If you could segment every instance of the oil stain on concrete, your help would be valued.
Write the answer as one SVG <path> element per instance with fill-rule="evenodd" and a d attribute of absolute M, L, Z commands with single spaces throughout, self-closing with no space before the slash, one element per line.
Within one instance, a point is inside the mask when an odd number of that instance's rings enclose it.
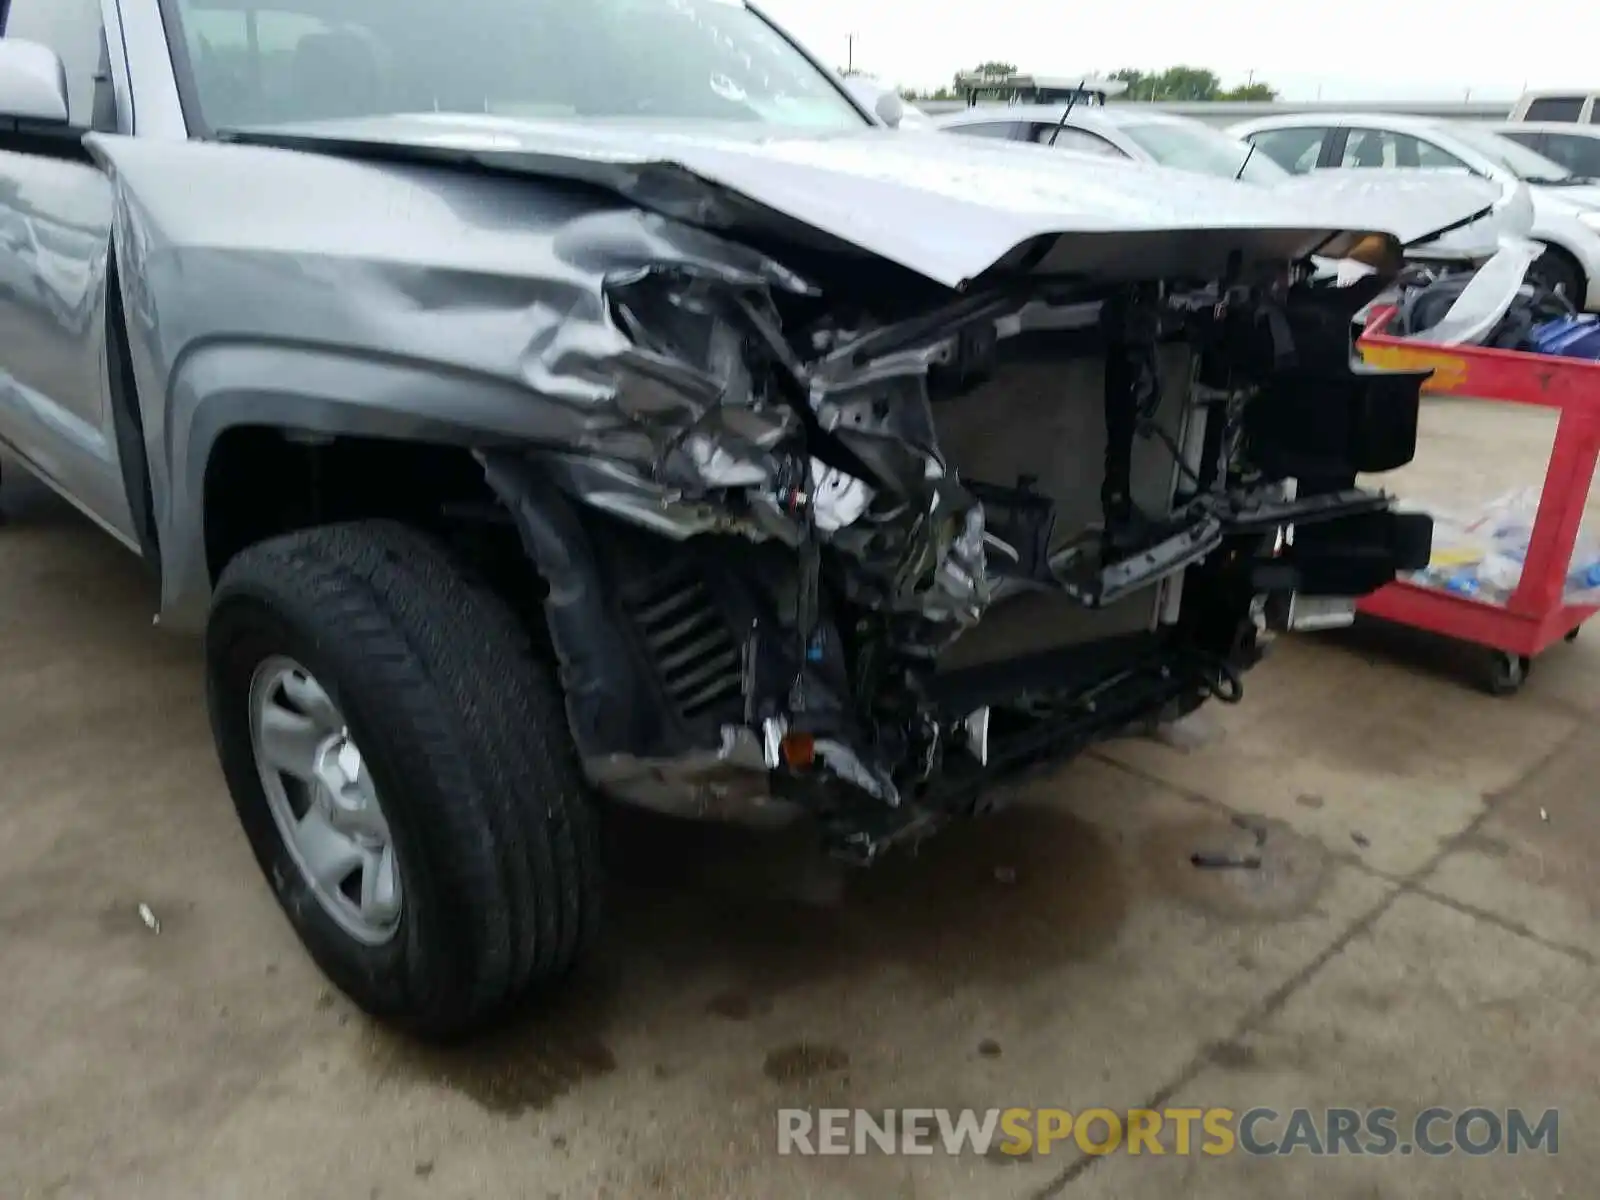
<path fill-rule="evenodd" d="M 766 1056 L 762 1072 L 771 1080 L 781 1083 L 794 1083 L 848 1068 L 850 1060 L 847 1052 L 836 1045 L 799 1042 L 772 1049 Z"/>
<path fill-rule="evenodd" d="M 1229 819 L 1218 814 L 1164 826 L 1151 833 L 1140 846 L 1140 861 L 1153 888 L 1186 907 L 1231 920 L 1273 922 L 1294 919 L 1311 912 L 1330 878 L 1330 858 L 1322 843 L 1299 836 L 1282 823 L 1256 818 Z"/>
<path fill-rule="evenodd" d="M 772 1011 L 772 1000 L 765 996 L 731 989 L 717 993 L 707 1002 L 705 1009 L 708 1014 L 728 1020 L 743 1022 L 766 1015 Z"/>
<path fill-rule="evenodd" d="M 374 1074 L 381 1080 L 406 1084 L 427 1083 L 461 1094 L 486 1110 L 509 1118 L 544 1109 L 586 1081 L 607 1075 L 616 1070 L 617 1060 L 602 1035 L 611 1008 L 612 983 L 596 979 L 579 979 L 552 1004 L 532 1006 L 498 1030 L 452 1045 L 429 1045 L 373 1025 L 370 1044 Z"/>
<path fill-rule="evenodd" d="M 817 882 L 819 852 L 813 830 L 778 836 L 619 812 L 610 823 L 611 922 L 589 978 L 494 1033 L 457 1046 L 431 1047 L 376 1030 L 371 1036 L 373 1070 L 379 1079 L 430 1083 L 465 1096 L 485 1109 L 511 1118 L 540 1108 L 619 1067 L 606 1034 L 615 995 L 627 993 L 646 1005 L 720 979 L 700 1003 L 701 1020 L 757 1024 L 790 1035 L 767 1050 L 760 1069 L 772 1081 L 787 1083 L 838 1075 L 850 1062 L 845 1049 L 805 1039 L 780 1007 L 786 993 L 889 968 L 904 968 L 941 987 L 1026 980 L 1064 962 L 1093 958 L 1115 939 L 1127 913 L 1126 854 L 1115 838 L 1058 807 L 1026 805 L 945 830 L 941 837 L 888 858 L 868 872 L 844 868 L 835 900 Z"/>
<path fill-rule="evenodd" d="M 687 981 L 715 978 L 727 981 L 705 1002 L 708 1013 L 727 1020 L 747 1020 L 768 1014 L 784 992 L 887 968 L 903 968 L 937 984 L 1000 983 L 1027 978 L 1062 962 L 1094 957 L 1115 939 L 1128 911 L 1123 853 L 1107 834 L 1061 808 L 1028 805 L 948 828 L 926 843 L 894 852 L 869 870 L 843 868 L 836 901 L 815 902 L 819 850 L 814 831 L 803 828 L 779 837 L 626 813 L 613 825 L 613 933 L 619 963 Z"/>
<path fill-rule="evenodd" d="M 1056 805 L 1027 803 L 944 830 L 938 838 L 890 856 L 869 871 L 846 870 L 834 899 L 817 900 L 818 843 L 809 829 L 778 835 L 666 820 L 632 812 L 611 823 L 608 851 L 612 878 L 610 928 L 590 977 L 496 1033 L 456 1047 L 432 1048 L 380 1032 L 373 1035 L 375 1069 L 380 1078 L 424 1081 L 461 1094 L 487 1110 L 510 1118 L 539 1109 L 619 1068 L 606 1032 L 616 995 L 627 995 L 649 1008 L 698 991 L 697 1020 L 746 1024 L 777 1036 L 758 1052 L 761 1073 L 773 1083 L 844 1082 L 851 1056 L 841 1045 L 805 1037 L 804 1013 L 784 1004 L 787 995 L 898 968 L 939 989 L 1017 983 L 1103 953 L 1118 937 L 1135 891 L 1146 889 L 1207 913 L 1246 922 L 1289 920 L 1312 909 L 1328 879 L 1327 851 L 1280 824 L 1208 814 L 1136 834 L 1101 828 Z M 1202 869 L 1192 864 L 1196 854 L 1250 858 L 1249 868 Z M 979 1059 L 1000 1057 L 998 1041 L 974 1041 Z"/>

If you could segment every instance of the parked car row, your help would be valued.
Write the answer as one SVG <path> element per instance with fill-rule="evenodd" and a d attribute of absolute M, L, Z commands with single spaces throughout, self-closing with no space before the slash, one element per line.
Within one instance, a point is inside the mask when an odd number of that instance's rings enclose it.
<path fill-rule="evenodd" d="M 1396 115 L 1314 113 L 1266 117 L 1232 126 L 1229 131 L 1295 173 L 1332 168 L 1387 170 L 1406 168 L 1464 173 L 1488 179 L 1528 184 L 1533 200 L 1532 237 L 1547 247 L 1529 273 L 1544 285 L 1561 290 L 1578 308 L 1600 309 L 1600 188 L 1593 179 L 1583 176 L 1499 133 L 1465 122 Z"/>
<path fill-rule="evenodd" d="M 1390 228 L 1418 233 L 1444 226 L 1426 223 L 1429 209 L 1451 210 L 1468 179 L 1486 183 L 1493 208 L 1471 230 L 1477 241 L 1503 233 L 1527 235 L 1545 247 L 1528 272 L 1532 281 L 1563 294 L 1577 307 L 1600 311 L 1600 189 L 1593 172 L 1548 158 L 1533 145 L 1555 148 L 1573 164 L 1600 155 L 1600 129 L 1509 124 L 1496 128 L 1429 118 L 1372 114 L 1286 114 L 1245 122 L 1223 131 L 1192 119 L 1129 104 L 1067 109 L 1061 105 L 975 107 L 935 119 L 937 129 L 962 136 L 1045 145 L 1059 151 L 1136 161 L 1279 188 L 1294 178 L 1316 177 L 1322 197 L 1373 208 L 1379 201 Z M 1458 230 L 1437 238 L 1433 251 L 1463 243 Z M 1391 185 L 1383 189 L 1361 184 L 1377 172 Z"/>

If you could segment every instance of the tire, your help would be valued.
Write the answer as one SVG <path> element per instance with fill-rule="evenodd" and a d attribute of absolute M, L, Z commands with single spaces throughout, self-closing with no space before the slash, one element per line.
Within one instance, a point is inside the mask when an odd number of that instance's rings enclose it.
<path fill-rule="evenodd" d="M 489 1025 L 534 988 L 550 986 L 567 973 L 593 939 L 600 910 L 599 852 L 594 816 L 569 737 L 561 695 L 516 618 L 498 596 L 469 582 L 436 542 L 400 525 L 373 522 L 308 529 L 254 545 L 228 563 L 214 595 L 206 637 L 208 705 L 223 772 L 257 861 L 310 955 L 330 980 L 368 1014 L 423 1037 L 445 1040 Z M 305 668 L 333 703 L 364 763 L 385 819 L 401 888 L 396 929 L 378 945 L 352 935 L 309 881 L 274 813 L 252 735 L 252 689 L 264 664 L 286 660 Z"/>
<path fill-rule="evenodd" d="M 1587 284 L 1582 269 L 1576 260 L 1564 250 L 1552 244 L 1545 243 L 1545 250 L 1530 266 L 1528 276 L 1530 280 L 1552 291 L 1560 287 L 1566 299 L 1577 311 L 1582 312 L 1585 307 Z"/>

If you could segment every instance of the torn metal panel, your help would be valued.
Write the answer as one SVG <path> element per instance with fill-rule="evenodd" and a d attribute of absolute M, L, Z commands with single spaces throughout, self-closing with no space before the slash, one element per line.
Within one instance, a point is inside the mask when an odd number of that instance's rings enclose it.
<path fill-rule="evenodd" d="M 861 583 L 887 606 L 969 624 L 982 608 L 982 512 L 941 476 L 924 377 L 961 331 L 1015 305 L 1008 296 L 964 301 L 911 322 L 855 331 L 820 328 L 810 362 L 801 362 L 774 304 L 815 297 L 816 287 L 771 257 L 660 215 L 518 178 L 489 178 L 416 166 L 367 164 L 255 147 L 206 147 L 99 137 L 93 144 L 116 184 L 135 357 L 157 514 L 173 527 L 162 530 L 169 597 L 203 595 L 205 563 L 195 520 L 211 441 L 270 407 L 276 423 L 320 432 L 550 448 L 556 478 L 597 507 L 674 536 L 727 531 L 796 545 L 815 536 L 874 566 Z M 290 193 L 324 196 L 314 215 L 287 201 Z M 814 462 L 806 430 L 837 452 Z M 374 210 L 403 214 L 404 221 L 372 221 Z M 247 199 L 255 218 L 237 219 Z"/>
<path fill-rule="evenodd" d="M 781 296 L 805 296 L 812 287 L 769 256 L 622 202 L 550 188 L 546 182 L 238 147 L 94 136 L 88 141 L 114 182 L 119 263 L 163 557 L 164 614 L 172 625 L 196 624 L 210 584 L 199 520 L 211 447 L 228 428 L 261 421 L 318 434 L 352 434 L 458 444 L 544 446 L 601 460 L 630 488 L 673 492 L 740 487 L 776 476 L 772 455 L 799 429 L 795 407 L 767 396 L 752 377 L 736 322 Z"/>

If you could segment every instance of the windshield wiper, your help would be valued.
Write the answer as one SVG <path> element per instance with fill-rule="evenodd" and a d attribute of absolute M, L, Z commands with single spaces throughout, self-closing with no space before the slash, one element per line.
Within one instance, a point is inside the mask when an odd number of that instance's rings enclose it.
<path fill-rule="evenodd" d="M 1539 186 L 1567 186 L 1591 182 L 1587 178 L 1568 175 L 1559 177 L 1551 176 L 1523 176 L 1524 182 Z"/>
<path fill-rule="evenodd" d="M 1087 81 L 1086 76 L 1080 83 L 1079 87 L 1069 98 L 1057 126 L 1052 132 L 1048 145 L 1053 147 L 1061 130 L 1066 124 L 1067 119 L 1078 97 L 1082 93 Z"/>
<path fill-rule="evenodd" d="M 1257 147 L 1257 143 L 1251 142 L 1237 173 L 1234 177 L 1235 181 L 1241 181 L 1245 172 Z"/>

